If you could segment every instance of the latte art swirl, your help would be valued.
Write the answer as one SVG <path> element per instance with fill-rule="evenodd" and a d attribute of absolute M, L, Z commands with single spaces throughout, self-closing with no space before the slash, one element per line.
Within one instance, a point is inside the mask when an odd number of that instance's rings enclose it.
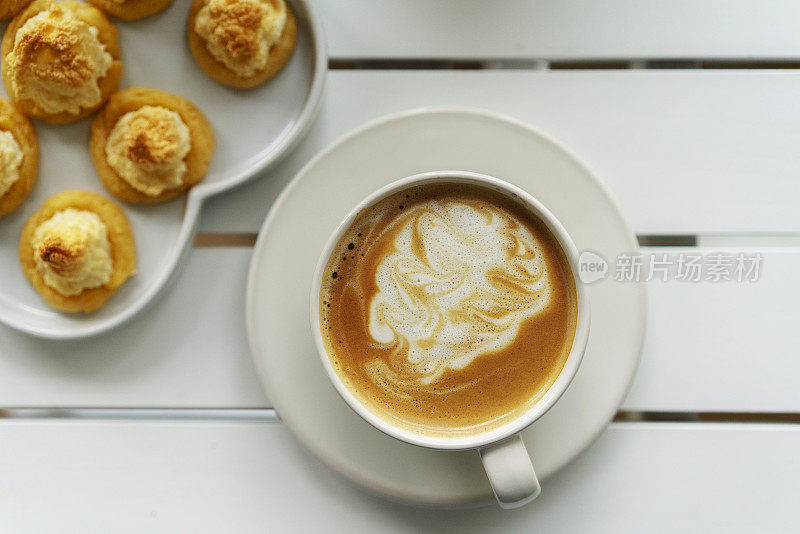
<path fill-rule="evenodd" d="M 380 359 L 369 363 L 369 374 L 386 387 L 398 386 L 415 380 L 426 386 L 440 378 L 445 371 L 463 369 L 477 358 L 505 347 L 515 338 L 522 322 L 547 307 L 551 290 L 540 244 L 528 229 L 509 213 L 486 205 L 474 206 L 463 203 L 432 200 L 416 206 L 396 222 L 397 228 L 386 229 L 395 234 L 392 251 L 380 260 L 375 277 L 379 291 L 372 299 L 369 308 L 369 333 L 377 343 L 395 345 L 391 368 Z"/>

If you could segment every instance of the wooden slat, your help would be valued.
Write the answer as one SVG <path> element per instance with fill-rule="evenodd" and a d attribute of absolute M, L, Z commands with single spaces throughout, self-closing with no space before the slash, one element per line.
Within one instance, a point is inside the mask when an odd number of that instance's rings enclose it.
<path fill-rule="evenodd" d="M 561 59 L 620 58 L 800 58 L 800 44 L 796 37 L 796 22 L 800 13 L 797 3 L 791 0 L 774 0 L 755 4 L 746 0 L 672 0 L 666 3 L 655 0 L 607 0 L 601 3 L 576 0 L 549 0 L 534 2 L 527 0 L 480 0 L 465 2 L 461 0 L 384 0 L 377 2 L 346 0 L 321 0 L 318 4 L 328 35 L 331 56 L 335 58 L 527 58 Z"/>
<path fill-rule="evenodd" d="M 251 248 L 203 248 L 194 250 L 174 286 L 160 299 L 130 323 L 107 334 L 81 341 L 63 342 L 35 339 L 0 324 L 0 407 L 263 407 L 269 404 L 258 383 L 247 345 L 244 322 L 244 288 Z"/>
<path fill-rule="evenodd" d="M 257 380 L 246 342 L 244 324 L 244 289 L 250 249 L 228 248 L 196 248 L 175 287 L 134 322 L 104 336 L 75 343 L 42 342 L 0 326 L 0 407 L 79 407 L 246 408 L 270 406 Z M 749 412 L 800 413 L 800 399 L 795 380 L 800 374 L 800 361 L 795 356 L 795 326 L 800 320 L 795 301 L 796 274 L 800 269 L 800 249 L 764 249 L 763 273 L 758 283 L 649 283 L 647 332 L 642 361 L 623 409 L 628 411 Z M 673 253 L 717 250 L 703 247 L 670 249 Z"/>
<path fill-rule="evenodd" d="M 624 404 L 624 409 L 637 411 L 744 412 L 800 412 L 800 392 L 793 377 L 800 376 L 800 360 L 796 356 L 796 329 L 800 321 L 800 312 L 796 300 L 798 289 L 797 274 L 800 270 L 800 249 L 765 249 L 760 280 L 752 283 L 709 283 L 652 282 L 648 284 L 649 312 L 643 357 L 631 390 Z M 668 250 L 676 254 L 687 252 L 713 253 L 718 250 L 732 252 L 737 250 L 699 247 L 695 249 L 644 249 L 660 254 Z"/>
<path fill-rule="evenodd" d="M 525 121 L 556 138 L 581 157 L 611 189 L 638 234 L 686 234 L 724 232 L 796 232 L 800 225 L 800 212 L 795 205 L 800 192 L 800 153 L 797 149 L 800 108 L 796 103 L 800 71 L 641 71 L 637 72 L 405 71 L 331 71 L 320 116 L 306 141 L 276 169 L 252 183 L 208 203 L 200 227 L 207 232 L 256 232 L 274 198 L 305 162 L 345 133 L 367 121 L 397 111 L 431 105 L 473 106 L 500 112 Z"/>
<path fill-rule="evenodd" d="M 425 531 L 450 532 L 654 532 L 795 532 L 800 516 L 796 502 L 800 472 L 800 427 L 796 425 L 614 424 L 583 456 L 543 484 L 543 493 L 535 503 L 510 513 L 494 507 L 457 511 L 427 510 L 399 505 L 362 493 L 304 452 L 282 425 L 254 423 L 204 423 L 0 421 L 0 438 L 4 452 L 0 457 L 0 515 L 3 529 L 12 532 L 118 532 L 122 533 L 225 532 L 394 532 Z"/>

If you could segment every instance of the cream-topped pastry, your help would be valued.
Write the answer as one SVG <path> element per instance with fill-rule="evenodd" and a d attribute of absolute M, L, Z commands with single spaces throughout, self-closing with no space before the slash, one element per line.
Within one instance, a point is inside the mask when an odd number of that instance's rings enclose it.
<path fill-rule="evenodd" d="M 114 195 L 127 202 L 161 202 L 174 198 L 200 181 L 207 172 L 215 144 L 212 127 L 200 110 L 185 98 L 149 88 L 133 87 L 112 94 L 108 103 L 93 121 L 89 147 L 98 174 L 105 187 Z"/>
<path fill-rule="evenodd" d="M 8 131 L 0 131 L 0 198 L 19 180 L 19 171 L 23 158 L 23 154 L 22 149 L 12 133 Z"/>
<path fill-rule="evenodd" d="M 109 135 L 105 147 L 107 162 L 116 173 L 132 187 L 147 195 L 156 197 L 166 190 L 181 187 L 187 168 L 184 160 L 191 148 L 191 136 L 189 128 L 177 113 L 164 107 L 146 105 L 134 111 L 126 113 L 119 119 Z"/>
<path fill-rule="evenodd" d="M 280 40 L 287 22 L 287 10 L 284 0 L 272 2 L 265 0 L 209 0 L 198 13 L 194 25 L 195 32 L 203 39 L 210 54 L 239 76 L 245 78 L 254 76 L 266 67 L 269 56 L 269 49 Z"/>
<path fill-rule="evenodd" d="M 84 191 L 64 191 L 48 198 L 23 226 L 19 239 L 18 254 L 23 274 L 46 303 L 61 311 L 90 313 L 103 306 L 115 293 L 124 282 L 136 272 L 136 252 L 132 229 L 123 211 L 108 199 L 95 193 Z"/>
<path fill-rule="evenodd" d="M 106 226 L 97 214 L 90 211 L 68 208 L 54 214 L 51 218 L 43 222 L 35 229 L 31 242 L 36 268 L 42 276 L 45 284 L 64 296 L 75 296 L 87 289 L 101 286 L 110 280 L 113 269 L 111 250 Z"/>
<path fill-rule="evenodd" d="M 29 99 L 44 112 L 52 114 L 62 113 L 79 114 L 82 108 L 90 108 L 99 104 L 104 98 L 98 81 L 107 74 L 114 60 L 98 37 L 99 30 L 80 19 L 68 8 L 57 2 L 29 19 L 17 30 L 11 52 L 6 57 L 11 92 L 16 100 Z"/>

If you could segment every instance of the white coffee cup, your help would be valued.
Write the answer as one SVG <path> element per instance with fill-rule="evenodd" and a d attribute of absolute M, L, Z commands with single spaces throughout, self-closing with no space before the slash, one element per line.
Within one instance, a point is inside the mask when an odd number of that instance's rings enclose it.
<path fill-rule="evenodd" d="M 498 502 L 502 508 L 514 508 L 523 505 L 537 497 L 541 489 L 530 458 L 519 433 L 537 420 L 551 408 L 566 390 L 577 372 L 587 344 L 590 322 L 588 295 L 579 278 L 577 248 L 563 227 L 551 212 L 529 194 L 517 187 L 491 176 L 465 171 L 437 171 L 419 174 L 398 180 L 383 187 L 371 194 L 352 209 L 329 238 L 320 256 L 312 283 L 310 299 L 310 316 L 312 332 L 323 366 L 334 387 L 351 408 L 377 429 L 395 438 L 414 445 L 441 450 L 459 450 L 474 449 L 478 451 Z M 430 436 L 410 431 L 391 424 L 369 410 L 354 396 L 335 371 L 325 348 L 320 328 L 319 303 L 322 280 L 330 255 L 344 233 L 349 229 L 358 213 L 392 194 L 410 187 L 440 182 L 470 184 L 495 190 L 510 197 L 544 222 L 560 244 L 569 262 L 577 293 L 577 315 L 576 330 L 571 350 L 561 372 L 546 393 L 525 413 L 500 427 L 475 435 L 450 437 Z"/>

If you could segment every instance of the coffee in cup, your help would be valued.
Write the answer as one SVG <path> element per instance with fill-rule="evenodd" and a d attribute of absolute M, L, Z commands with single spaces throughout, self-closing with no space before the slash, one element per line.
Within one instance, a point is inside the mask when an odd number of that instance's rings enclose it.
<path fill-rule="evenodd" d="M 332 248 L 322 275 L 319 293 L 319 327 L 326 354 L 339 379 L 363 406 L 392 426 L 431 437 L 466 437 L 486 433 L 519 418 L 538 402 L 558 378 L 572 348 L 578 314 L 576 284 L 566 253 L 546 224 L 514 196 L 483 184 L 436 181 L 401 189 L 360 210 Z"/>

